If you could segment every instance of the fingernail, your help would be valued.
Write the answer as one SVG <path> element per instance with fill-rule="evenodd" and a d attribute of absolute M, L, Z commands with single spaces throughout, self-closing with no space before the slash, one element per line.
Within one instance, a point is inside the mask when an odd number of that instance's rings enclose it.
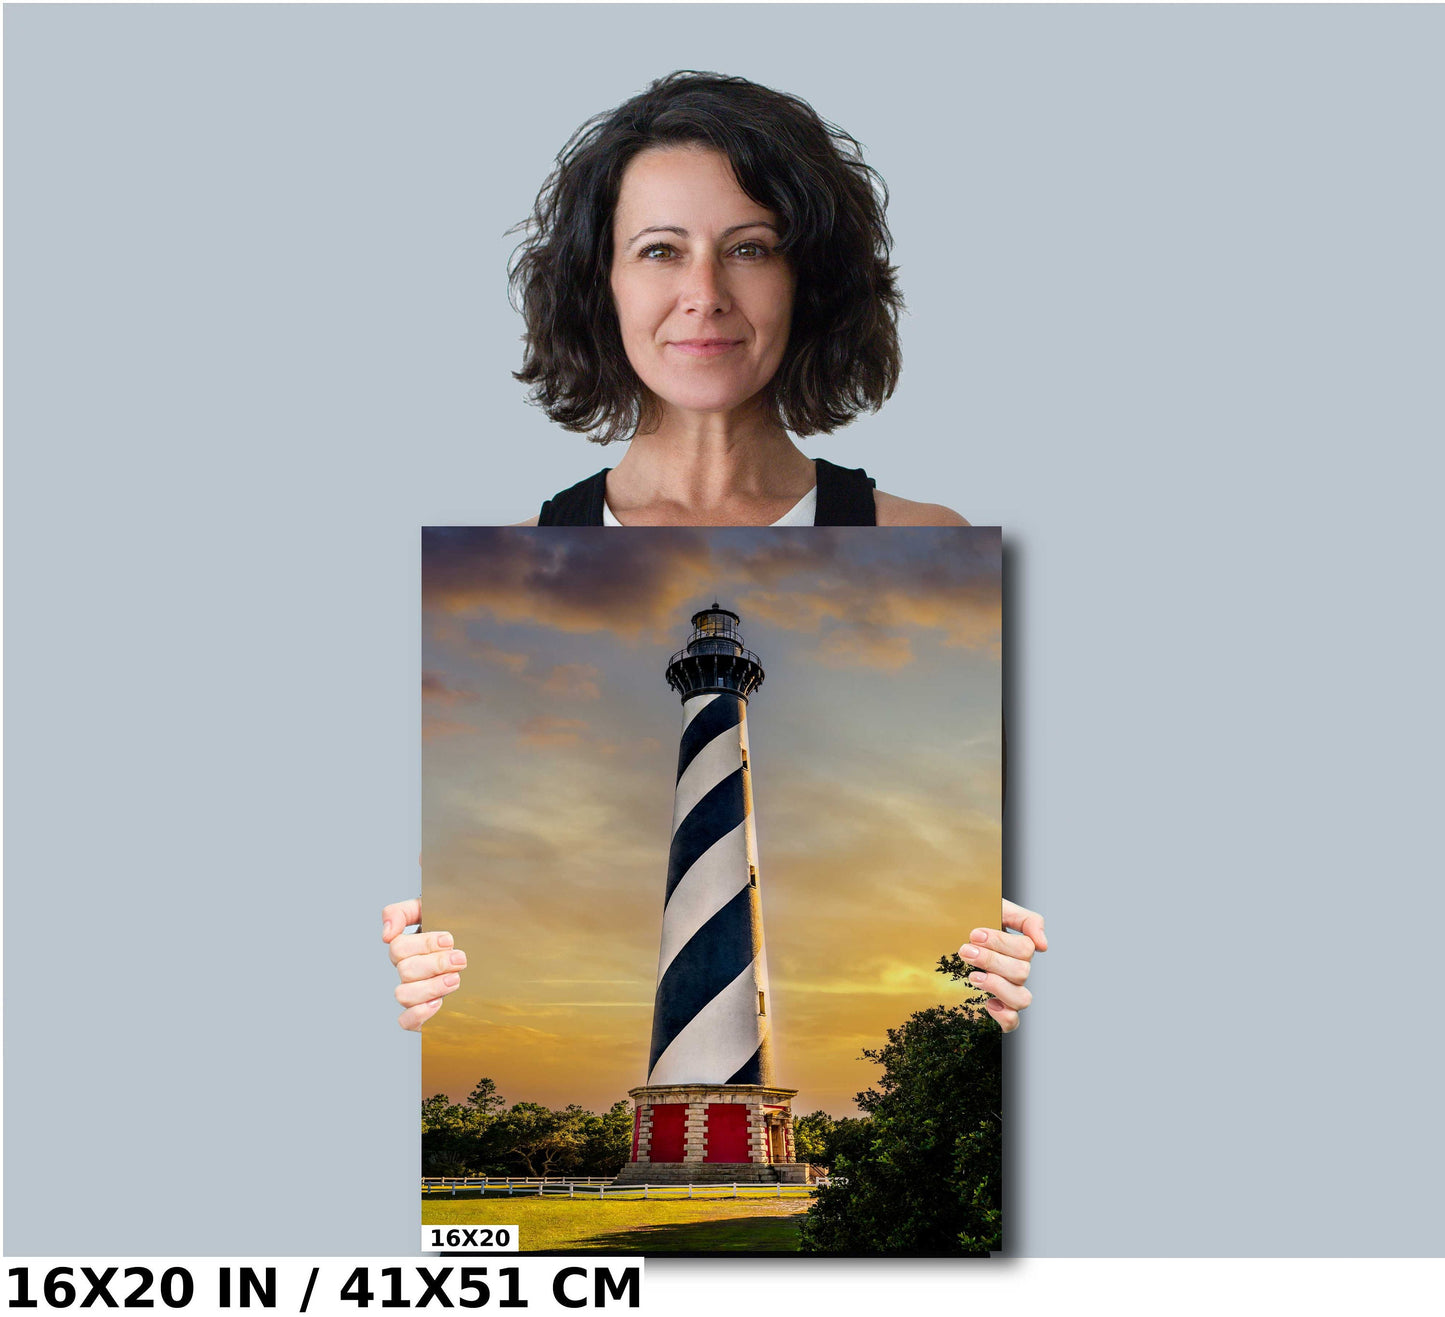
<path fill-rule="evenodd" d="M 967 960 L 970 960 L 976 957 L 981 949 L 970 944 L 962 947 L 959 952 L 960 957 Z"/>
<path fill-rule="evenodd" d="M 439 997 L 428 1002 L 425 1004 L 431 1007 L 438 1007 L 441 1003 L 442 999 Z"/>
<path fill-rule="evenodd" d="M 974 929 L 969 937 L 972 942 L 981 944 L 986 942 L 988 938 L 988 930 L 982 929 Z"/>
<path fill-rule="evenodd" d="M 444 985 L 448 987 L 454 987 L 458 985 L 461 977 L 457 974 L 448 974 L 443 979 Z"/>
<path fill-rule="evenodd" d="M 467 963 L 466 953 L 459 950 L 453 950 L 450 956 L 450 964 L 460 967 L 465 967 Z"/>
<path fill-rule="evenodd" d="M 451 948 L 454 944 L 454 940 L 451 934 L 447 932 L 438 934 L 438 945 L 442 948 Z"/>
<path fill-rule="evenodd" d="M 383 919 L 383 933 L 384 935 L 390 932 L 391 927 L 391 923 L 389 919 Z"/>
<path fill-rule="evenodd" d="M 968 976 L 968 981 L 975 986 L 980 986 L 986 982 L 987 978 L 987 974 L 982 972 L 974 972 Z"/>

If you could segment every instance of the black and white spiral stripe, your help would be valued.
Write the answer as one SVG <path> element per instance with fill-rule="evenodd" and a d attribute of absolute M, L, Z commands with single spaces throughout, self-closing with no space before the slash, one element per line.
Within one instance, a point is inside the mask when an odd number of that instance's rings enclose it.
<path fill-rule="evenodd" d="M 707 693 L 686 699 L 679 757 L 648 1078 L 648 1084 L 697 1083 L 769 1084 L 773 1081 L 769 1018 L 759 1010 L 759 994 L 768 990 L 759 893 L 749 874 L 758 861 L 750 784 L 743 760 L 747 745 L 746 702 L 732 693 Z"/>

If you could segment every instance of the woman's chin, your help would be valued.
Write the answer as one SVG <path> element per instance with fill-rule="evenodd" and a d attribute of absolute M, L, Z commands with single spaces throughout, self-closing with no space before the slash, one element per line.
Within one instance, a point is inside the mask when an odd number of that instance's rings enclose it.
<path fill-rule="evenodd" d="M 684 387 L 670 390 L 662 396 L 667 410 L 675 414 L 687 414 L 716 416 L 751 410 L 756 406 L 759 390 L 734 387 L 729 388 L 709 387 Z"/>

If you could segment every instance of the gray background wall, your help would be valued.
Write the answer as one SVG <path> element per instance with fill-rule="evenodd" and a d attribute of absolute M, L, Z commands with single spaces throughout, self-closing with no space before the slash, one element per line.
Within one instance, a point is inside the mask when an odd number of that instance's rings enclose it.
<path fill-rule="evenodd" d="M 377 912 L 418 885 L 418 526 L 518 520 L 556 489 L 616 459 L 532 414 L 512 379 L 520 327 L 504 298 L 505 238 L 577 123 L 673 67 L 718 67 L 798 92 L 860 138 L 889 183 L 907 317 L 904 383 L 885 411 L 807 449 L 874 472 L 883 488 L 1006 526 L 1011 580 L 1012 895 L 1046 912 L 1053 942 L 1011 1057 L 1009 1237 L 1017 1254 L 1402 1254 L 1438 1252 L 1440 1047 L 1430 1003 L 1442 906 L 1439 851 L 1442 187 L 1439 7 L 154 7 L 8 6 L 5 21 L 6 605 L 5 1252 L 394 1255 L 416 1246 L 418 1040 L 397 1030 Z M 326 1177 L 323 1200 L 279 1184 L 297 1173 Z M 177 1185 L 221 1176 L 201 1211 Z"/>

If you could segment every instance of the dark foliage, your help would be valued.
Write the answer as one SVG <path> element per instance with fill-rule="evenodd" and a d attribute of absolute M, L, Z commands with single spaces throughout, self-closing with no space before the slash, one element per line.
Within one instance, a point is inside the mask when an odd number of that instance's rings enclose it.
<path fill-rule="evenodd" d="M 804 1116 L 795 1117 L 793 1130 L 795 1154 L 797 1161 L 827 1166 L 827 1140 L 835 1122 L 825 1111 L 819 1110 Z"/>
<path fill-rule="evenodd" d="M 602 1177 L 616 1175 L 631 1155 L 632 1117 L 629 1103 L 621 1099 L 600 1116 L 574 1104 L 556 1111 L 540 1104 L 523 1102 L 507 1108 L 493 1081 L 483 1077 L 464 1104 L 453 1104 L 441 1093 L 422 1102 L 422 1152 L 424 1176 L 476 1176 L 485 1175 Z"/>
<path fill-rule="evenodd" d="M 1001 1031 L 976 1000 L 957 1005 L 933 1007 L 914 1013 L 901 1027 L 889 1030 L 885 1046 L 862 1054 L 884 1068 L 877 1086 L 856 1096 L 866 1120 L 835 1123 L 828 1145 L 830 1175 L 848 1182 L 823 1186 L 802 1227 L 802 1250 L 809 1253 L 985 1255 L 1001 1247 Z"/>
<path fill-rule="evenodd" d="M 963 960 L 956 951 L 940 957 L 936 972 L 948 975 L 952 980 L 966 981 L 969 974 L 975 971 L 976 967 Z M 972 988 L 980 1002 L 992 998 L 992 994 L 981 988 Z"/>

